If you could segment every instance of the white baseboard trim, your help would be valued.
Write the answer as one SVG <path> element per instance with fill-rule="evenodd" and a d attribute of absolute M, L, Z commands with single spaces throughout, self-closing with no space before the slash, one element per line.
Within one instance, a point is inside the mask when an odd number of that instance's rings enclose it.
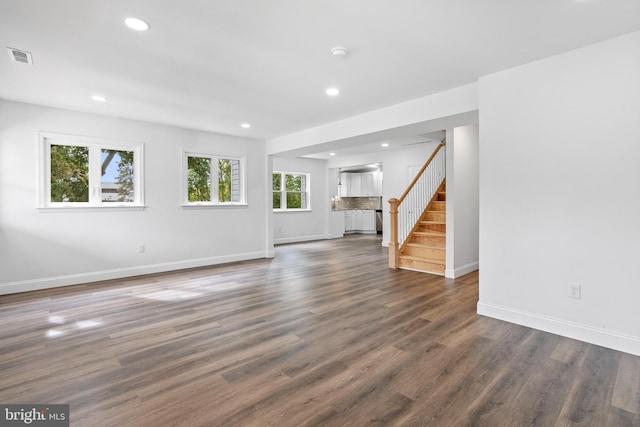
<path fill-rule="evenodd" d="M 445 278 L 457 278 L 477 270 L 479 269 L 479 263 L 480 262 L 476 261 L 454 269 L 445 269 Z"/>
<path fill-rule="evenodd" d="M 640 356 L 640 337 L 633 336 L 609 330 L 601 329 L 586 325 L 524 311 L 487 303 L 478 302 L 477 307 L 478 314 L 529 327 L 578 340 L 639 356 Z"/>
<path fill-rule="evenodd" d="M 389 247 L 389 241 L 387 241 L 383 240 L 381 244 L 381 246 L 385 247 Z"/>
<path fill-rule="evenodd" d="M 246 253 L 171 262 L 139 266 L 60 276 L 28 280 L 0 283 L 0 295 L 9 294 L 67 286 L 123 278 L 156 273 L 221 264 L 255 259 L 268 258 L 269 253 L 263 252 L 252 252 Z"/>
<path fill-rule="evenodd" d="M 293 237 L 283 238 L 278 238 L 274 239 L 274 244 L 279 244 L 294 243 L 310 241 L 318 240 L 331 239 L 332 234 L 321 234 L 319 235 L 297 236 Z"/>

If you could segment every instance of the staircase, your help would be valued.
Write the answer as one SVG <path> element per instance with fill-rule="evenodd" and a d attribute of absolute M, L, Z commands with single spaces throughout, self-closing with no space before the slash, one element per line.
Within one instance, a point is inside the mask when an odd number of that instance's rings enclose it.
<path fill-rule="evenodd" d="M 427 207 L 401 247 L 399 252 L 399 268 L 421 271 L 440 275 L 444 275 L 445 270 L 446 240 L 446 183 L 444 180 Z"/>

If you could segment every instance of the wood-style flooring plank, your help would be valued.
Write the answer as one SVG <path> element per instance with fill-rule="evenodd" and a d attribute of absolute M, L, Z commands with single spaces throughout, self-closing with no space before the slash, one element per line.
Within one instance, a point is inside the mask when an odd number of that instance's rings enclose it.
<path fill-rule="evenodd" d="M 406 270 L 388 270 L 387 254 L 378 236 L 351 236 L 341 239 L 277 246 L 275 259 L 256 260 L 19 294 L 0 296 L 0 403 L 70 403 L 72 426 L 373 426 L 640 426 L 640 358 L 593 345 L 477 315 L 478 271 L 455 280 Z"/>

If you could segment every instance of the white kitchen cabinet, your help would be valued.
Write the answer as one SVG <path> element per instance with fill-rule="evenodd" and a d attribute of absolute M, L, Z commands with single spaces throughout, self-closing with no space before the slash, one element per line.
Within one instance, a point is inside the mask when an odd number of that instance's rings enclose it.
<path fill-rule="evenodd" d="M 339 192 L 340 197 L 347 197 L 348 195 L 350 183 L 350 176 L 351 174 L 342 172 L 344 173 L 340 173 L 339 184 L 339 189 L 338 194 Z"/>
<path fill-rule="evenodd" d="M 382 194 L 381 172 L 349 173 L 344 172 L 340 174 L 340 184 L 339 193 L 341 197 L 380 197 Z"/>
<path fill-rule="evenodd" d="M 376 233 L 375 210 L 344 210 L 345 222 L 344 231 L 347 233 Z"/>
<path fill-rule="evenodd" d="M 374 173 L 363 173 L 359 174 L 361 179 L 361 183 L 360 196 L 375 196 L 374 179 Z"/>
<path fill-rule="evenodd" d="M 376 221 L 375 210 L 364 210 L 358 212 L 362 212 L 362 221 L 360 230 L 367 232 L 376 232 Z"/>
<path fill-rule="evenodd" d="M 345 232 L 352 232 L 356 230 L 356 212 L 358 211 L 352 210 L 347 210 L 343 212 L 345 216 L 344 227 Z"/>
<path fill-rule="evenodd" d="M 352 173 L 350 177 L 350 182 L 349 186 L 348 195 L 354 197 L 361 196 L 361 174 L 357 173 Z"/>

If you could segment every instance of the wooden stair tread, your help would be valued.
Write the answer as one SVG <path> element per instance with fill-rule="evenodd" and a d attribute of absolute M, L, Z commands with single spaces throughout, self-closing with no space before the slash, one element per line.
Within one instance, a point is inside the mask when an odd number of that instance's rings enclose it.
<path fill-rule="evenodd" d="M 420 220 L 419 223 L 424 224 L 433 224 L 446 225 L 446 222 L 444 221 L 425 220 Z"/>
<path fill-rule="evenodd" d="M 446 236 L 446 234 L 445 232 L 435 231 L 415 231 L 411 234 L 421 236 Z"/>
<path fill-rule="evenodd" d="M 441 246 L 437 246 L 432 244 L 428 244 L 416 242 L 408 242 L 403 245 L 403 247 L 411 246 L 412 247 L 426 248 L 430 249 L 441 250 L 445 250 L 445 248 Z"/>
<path fill-rule="evenodd" d="M 402 259 L 412 260 L 426 262 L 434 264 L 444 265 L 446 263 L 443 261 L 441 262 L 436 260 L 428 259 L 427 259 L 420 257 L 413 256 L 400 254 L 399 256 L 401 260 Z"/>

